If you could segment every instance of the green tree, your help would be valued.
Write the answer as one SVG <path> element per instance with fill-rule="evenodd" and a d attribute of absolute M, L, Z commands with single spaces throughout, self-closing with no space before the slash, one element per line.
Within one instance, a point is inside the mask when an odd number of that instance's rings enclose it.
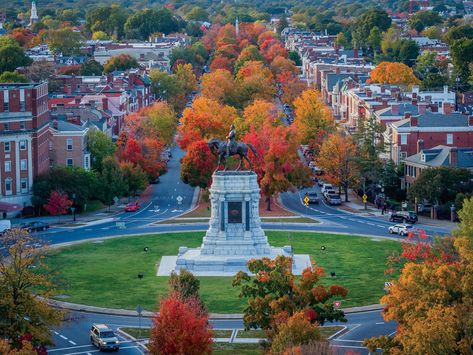
<path fill-rule="evenodd" d="M 104 68 L 104 73 L 106 74 L 110 73 L 114 71 L 124 71 L 128 69 L 134 68 L 138 68 L 139 64 L 137 60 L 131 56 L 126 54 L 119 54 L 121 55 L 111 57 L 105 64 L 103 68 Z"/>
<path fill-rule="evenodd" d="M 433 204 L 442 204 L 454 201 L 456 196 L 460 192 L 465 192 L 468 188 L 468 184 L 472 176 L 471 172 L 466 169 L 443 167 L 440 168 L 424 169 L 409 189 L 408 196 L 412 202 L 416 197 L 418 201 L 423 201 L 425 200 Z"/>
<path fill-rule="evenodd" d="M 81 74 L 87 76 L 97 76 L 102 75 L 104 69 L 102 65 L 100 63 L 93 59 L 89 59 L 81 65 Z"/>
<path fill-rule="evenodd" d="M 471 25 L 463 25 L 461 26 L 454 26 L 450 27 L 444 37 L 445 41 L 450 45 L 454 45 L 453 44 L 454 41 L 466 38 L 467 39 L 473 39 L 473 26 Z"/>
<path fill-rule="evenodd" d="M 349 47 L 349 43 L 345 36 L 343 32 L 339 32 L 336 37 L 335 42 L 337 46 L 347 48 Z"/>
<path fill-rule="evenodd" d="M 1 74 L 0 75 L 0 83 L 24 83 L 28 82 L 28 79 L 24 75 L 13 72 L 6 71 Z"/>
<path fill-rule="evenodd" d="M 367 39 L 367 42 L 369 46 L 373 52 L 377 52 L 379 51 L 381 47 L 381 43 L 382 39 L 381 32 L 377 26 L 376 26 L 371 29 L 371 30 L 369 35 Z"/>
<path fill-rule="evenodd" d="M 129 11 L 118 5 L 114 4 L 110 6 L 101 6 L 92 8 L 87 12 L 86 19 L 86 30 L 91 33 L 99 31 L 105 32 L 109 37 L 119 39 L 123 38 L 124 34 L 124 25 L 129 15 Z"/>
<path fill-rule="evenodd" d="M 159 32 L 161 33 L 168 34 L 179 30 L 179 24 L 178 22 L 170 10 L 163 8 L 155 10 L 147 9 L 135 13 L 127 19 L 124 27 L 127 38 L 146 40 L 153 33 Z"/>
<path fill-rule="evenodd" d="M 196 7 L 198 6 L 194 7 L 186 14 L 186 18 L 189 20 L 196 21 L 208 21 L 209 17 L 209 16 L 208 12 L 200 7 Z"/>
<path fill-rule="evenodd" d="M 101 200 L 110 207 L 114 202 L 114 198 L 123 196 L 126 193 L 127 189 L 123 176 L 121 173 L 119 166 L 115 158 L 110 155 L 103 160 L 102 165 L 102 170 L 99 181 L 101 186 L 100 190 L 101 194 Z"/>
<path fill-rule="evenodd" d="M 12 72 L 18 67 L 31 65 L 30 64 L 34 61 L 25 55 L 24 50 L 17 45 L 8 44 L 0 47 L 0 74 L 7 71 Z"/>
<path fill-rule="evenodd" d="M 288 58 L 294 62 L 296 66 L 300 66 L 302 65 L 302 61 L 300 55 L 295 51 L 289 51 Z"/>
<path fill-rule="evenodd" d="M 278 34 L 281 34 L 284 29 L 289 26 L 289 24 L 285 15 L 284 13 L 280 18 L 276 29 Z"/>
<path fill-rule="evenodd" d="M 200 284 L 200 280 L 193 275 L 190 271 L 180 268 L 179 273 L 172 271 L 170 276 L 168 282 L 169 293 L 174 294 L 178 294 L 184 299 L 194 298 L 195 299 L 200 300 L 199 294 Z"/>
<path fill-rule="evenodd" d="M 357 41 L 357 45 L 366 46 L 365 39 L 368 38 L 371 31 L 374 27 L 378 27 L 381 32 L 386 31 L 391 25 L 392 21 L 386 11 L 378 9 L 372 8 L 357 18 L 355 25 L 354 39 Z"/>
<path fill-rule="evenodd" d="M 69 28 L 62 28 L 55 30 L 49 30 L 47 38 L 47 43 L 51 51 L 56 54 L 60 54 L 61 53 L 66 56 L 74 55 L 79 53 L 82 44 L 83 38 L 81 34 Z"/>
<path fill-rule="evenodd" d="M 183 87 L 183 83 L 180 82 L 175 74 L 169 74 L 169 73 L 157 70 L 151 70 L 149 76 L 152 82 L 152 90 L 154 94 L 169 102 L 176 110 L 176 111 L 180 110 L 184 107 L 186 100 Z"/>
<path fill-rule="evenodd" d="M 105 158 L 111 156 L 115 153 L 116 149 L 116 145 L 112 141 L 110 137 L 101 131 L 97 130 L 89 130 L 87 134 L 87 148 L 91 155 L 91 163 L 92 169 L 98 172 L 102 172 L 102 164 Z"/>
<path fill-rule="evenodd" d="M 145 189 L 148 183 L 148 177 L 141 167 L 130 162 L 120 162 L 119 166 L 121 175 L 123 176 L 123 180 L 126 187 L 126 196 L 135 197 L 136 193 Z"/>
<path fill-rule="evenodd" d="M 415 29 L 418 32 L 422 32 L 426 28 L 430 26 L 441 24 L 443 22 L 442 19 L 437 12 L 431 11 L 418 11 L 409 18 L 408 24 L 411 29 Z"/>
<path fill-rule="evenodd" d="M 36 243 L 40 242 L 39 238 L 31 236 L 25 230 L 14 228 L 3 233 L 0 237 L 1 245 L 5 247 L 7 252 L 0 252 L 0 332 L 2 339 L 6 339 L 16 347 L 21 345 L 21 337 L 28 333 L 32 335 L 32 343 L 36 346 L 53 344 L 52 339 L 51 328 L 59 326 L 63 316 L 62 312 L 50 306 L 46 301 L 52 294 L 54 287 L 52 280 L 53 274 L 42 261 L 47 249 L 43 247 L 36 247 Z"/>
<path fill-rule="evenodd" d="M 473 39 L 462 38 L 454 41 L 450 48 L 450 52 L 454 66 L 456 74 L 460 78 L 462 85 L 466 85 L 470 76 L 469 64 L 473 62 Z"/>

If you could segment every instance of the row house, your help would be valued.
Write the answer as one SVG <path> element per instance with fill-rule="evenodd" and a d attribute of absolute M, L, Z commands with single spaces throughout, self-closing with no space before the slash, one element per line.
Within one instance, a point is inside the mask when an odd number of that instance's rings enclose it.
<path fill-rule="evenodd" d="M 90 155 L 87 148 L 87 133 L 89 129 L 88 125 L 74 124 L 74 123 L 56 119 L 53 119 L 49 126 L 50 134 L 49 149 L 50 153 L 49 160 L 50 167 L 56 166 L 58 165 L 72 167 L 80 167 L 89 170 L 91 166 Z"/>
<path fill-rule="evenodd" d="M 442 167 L 463 168 L 473 171 L 473 148 L 469 147 L 465 148 L 459 148 L 455 146 L 438 145 L 429 149 L 423 149 L 422 144 L 418 144 L 418 149 L 420 149 L 417 153 L 404 159 L 404 167 L 406 187 L 409 188 L 416 180 L 425 169 Z"/>
<path fill-rule="evenodd" d="M 48 83 L 43 83 L 13 84 L 0 84 L 0 200 L 5 203 L 24 205 L 29 202 L 31 195 L 30 191 L 35 177 L 49 169 L 49 153 L 48 146 L 49 130 L 48 95 Z"/>
<path fill-rule="evenodd" d="M 461 148 L 468 148 L 473 147 L 473 116 L 468 116 L 458 113 L 442 114 L 438 113 L 428 112 L 414 116 L 411 112 L 406 112 L 404 119 L 387 124 L 387 128 L 383 135 L 384 142 L 388 148 L 388 158 L 398 164 L 408 157 L 417 153 L 423 149 L 429 149 L 439 145 L 451 146 Z"/>

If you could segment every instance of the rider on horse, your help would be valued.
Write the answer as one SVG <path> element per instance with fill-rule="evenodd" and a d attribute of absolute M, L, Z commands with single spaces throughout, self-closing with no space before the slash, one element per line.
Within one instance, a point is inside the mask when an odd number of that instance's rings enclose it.
<path fill-rule="evenodd" d="M 230 157 L 230 153 L 232 149 L 233 148 L 234 148 L 236 142 L 235 137 L 236 137 L 236 133 L 235 126 L 232 124 L 230 127 L 230 131 L 227 137 L 226 136 L 227 141 L 226 148 L 226 156 Z"/>

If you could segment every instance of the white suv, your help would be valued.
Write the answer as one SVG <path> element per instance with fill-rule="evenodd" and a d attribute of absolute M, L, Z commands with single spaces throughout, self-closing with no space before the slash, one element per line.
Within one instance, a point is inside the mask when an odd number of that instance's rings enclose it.
<path fill-rule="evenodd" d="M 407 236 L 409 233 L 414 231 L 414 229 L 412 225 L 402 224 L 397 224 L 393 226 L 390 226 L 389 229 L 389 233 L 394 234 L 398 234 L 402 236 Z"/>
<path fill-rule="evenodd" d="M 115 335 L 112 329 L 110 329 L 107 325 L 103 324 L 93 324 L 90 330 L 90 338 L 92 345 L 97 346 L 99 350 L 111 349 L 112 350 L 118 350 L 120 343 L 118 339 Z"/>
<path fill-rule="evenodd" d="M 321 190 L 322 194 L 326 192 L 326 190 L 333 190 L 333 188 L 332 184 L 324 183 L 321 188 Z"/>

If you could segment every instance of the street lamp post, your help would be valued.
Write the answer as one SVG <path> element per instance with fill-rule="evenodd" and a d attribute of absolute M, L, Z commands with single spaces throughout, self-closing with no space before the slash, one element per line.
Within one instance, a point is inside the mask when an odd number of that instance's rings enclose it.
<path fill-rule="evenodd" d="M 71 210 L 73 215 L 73 220 L 75 223 L 76 219 L 76 215 L 75 213 L 76 209 L 75 205 L 76 207 L 76 195 L 74 192 L 72 195 L 73 202 L 73 206 L 72 204 Z"/>

